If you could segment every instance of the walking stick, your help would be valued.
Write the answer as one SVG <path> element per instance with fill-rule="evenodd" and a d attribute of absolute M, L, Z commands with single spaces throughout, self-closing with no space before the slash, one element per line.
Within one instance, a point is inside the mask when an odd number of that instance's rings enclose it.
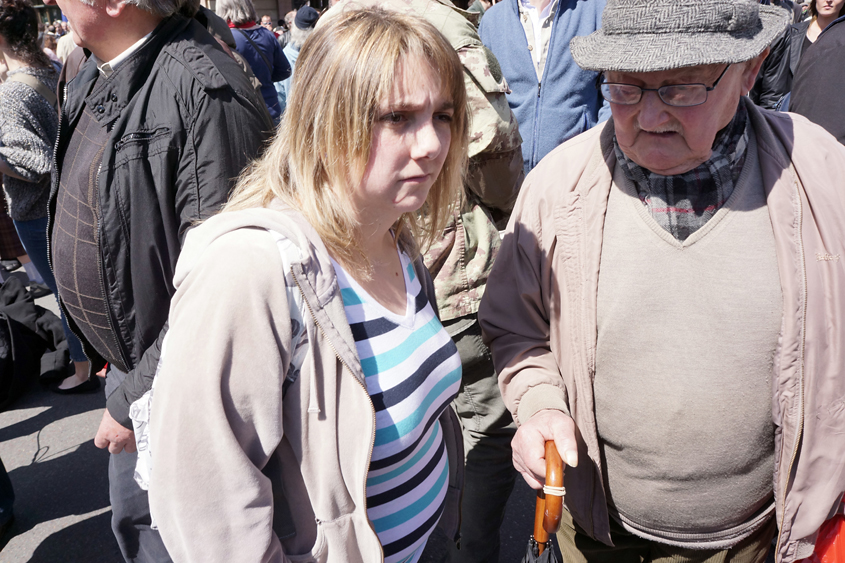
<path fill-rule="evenodd" d="M 534 538 L 539 545 L 539 553 L 542 554 L 551 535 L 555 533 L 559 528 L 562 511 L 562 504 L 564 491 L 563 484 L 563 463 L 553 441 L 546 441 L 545 446 L 546 474 L 544 489 L 537 492 L 535 514 Z"/>

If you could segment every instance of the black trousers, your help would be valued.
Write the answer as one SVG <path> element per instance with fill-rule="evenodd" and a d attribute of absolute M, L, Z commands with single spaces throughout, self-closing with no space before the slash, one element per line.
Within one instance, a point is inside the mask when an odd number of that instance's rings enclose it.
<path fill-rule="evenodd" d="M 168 563 L 172 561 L 157 530 L 152 529 L 150 512 L 147 492 L 139 487 L 134 478 L 135 465 L 137 454 L 124 452 L 117 454 L 111 454 L 109 464 L 109 492 L 112 511 L 112 529 L 126 563 Z M 110 366 L 107 375 L 105 390 L 107 398 L 120 384 L 127 375 Z"/>

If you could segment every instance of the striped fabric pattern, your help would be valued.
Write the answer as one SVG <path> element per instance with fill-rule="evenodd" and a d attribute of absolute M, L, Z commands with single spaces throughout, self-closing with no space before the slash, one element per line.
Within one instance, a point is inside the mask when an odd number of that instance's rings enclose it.
<path fill-rule="evenodd" d="M 368 516 L 382 544 L 386 563 L 413 563 L 419 560 L 428 538 L 438 522 L 441 515 L 448 486 L 448 460 L 439 417 L 458 392 L 461 375 L 461 362 L 456 347 L 440 323 L 424 292 L 407 255 L 400 253 L 407 296 L 406 314 L 402 316 L 392 313 L 370 297 L 340 265 L 333 261 L 351 330 L 366 379 L 367 389 L 375 408 L 376 434 L 367 483 Z"/>

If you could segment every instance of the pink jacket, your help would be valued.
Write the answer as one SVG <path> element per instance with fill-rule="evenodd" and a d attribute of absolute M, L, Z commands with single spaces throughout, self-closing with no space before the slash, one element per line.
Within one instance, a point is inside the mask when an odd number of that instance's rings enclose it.
<path fill-rule="evenodd" d="M 613 121 L 570 140 L 549 154 L 526 179 L 493 270 L 479 314 L 485 340 L 492 351 L 504 399 L 519 425 L 541 409 L 557 409 L 571 414 L 579 431 L 579 466 L 565 472 L 566 506 L 578 524 L 595 538 L 610 544 L 609 524 L 594 410 L 593 383 L 597 334 L 596 303 L 604 221 L 616 158 L 612 149 Z M 845 148 L 821 128 L 798 116 L 765 111 L 747 102 L 750 120 L 756 135 L 761 169 L 775 238 L 783 298 L 782 328 L 774 364 L 772 414 L 776 429 L 776 465 L 773 470 L 778 528 L 777 561 L 791 562 L 811 554 L 821 523 L 842 508 L 840 501 L 845 490 Z"/>

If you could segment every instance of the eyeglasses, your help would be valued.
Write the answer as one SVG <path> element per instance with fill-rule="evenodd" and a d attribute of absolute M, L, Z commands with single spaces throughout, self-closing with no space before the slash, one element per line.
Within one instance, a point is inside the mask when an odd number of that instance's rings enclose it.
<path fill-rule="evenodd" d="M 640 102 L 645 91 L 656 91 L 662 102 L 670 106 L 681 107 L 688 107 L 700 105 L 707 101 L 709 92 L 715 89 L 732 64 L 728 64 L 710 88 L 700 83 L 666 85 L 656 89 L 644 88 L 632 84 L 600 82 L 600 91 L 603 97 L 611 103 L 622 105 L 634 105 Z"/>

